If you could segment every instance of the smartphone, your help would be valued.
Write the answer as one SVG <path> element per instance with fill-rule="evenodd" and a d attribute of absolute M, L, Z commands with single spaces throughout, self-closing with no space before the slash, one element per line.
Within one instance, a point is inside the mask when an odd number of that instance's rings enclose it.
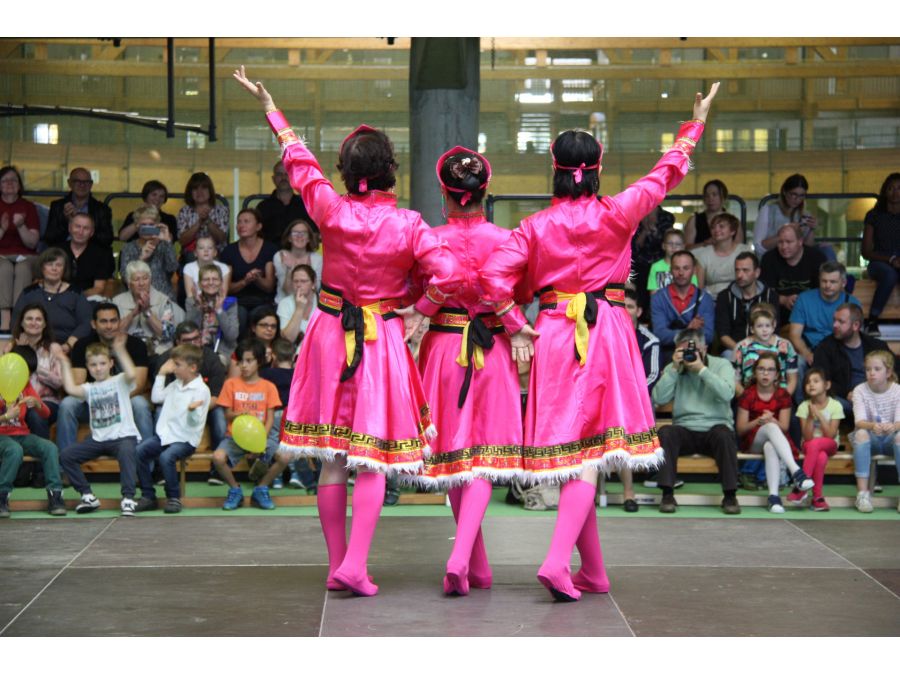
<path fill-rule="evenodd" d="M 159 226 L 153 225 L 141 225 L 139 228 L 139 237 L 144 238 L 156 237 L 159 236 L 161 229 Z"/>

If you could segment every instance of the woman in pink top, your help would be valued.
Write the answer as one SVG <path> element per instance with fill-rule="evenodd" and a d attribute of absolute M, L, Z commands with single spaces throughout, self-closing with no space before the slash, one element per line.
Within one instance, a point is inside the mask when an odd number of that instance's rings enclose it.
<path fill-rule="evenodd" d="M 362 125 L 342 142 L 338 167 L 349 194 L 340 195 L 324 175 L 314 156 L 294 133 L 262 84 L 248 81 L 241 66 L 234 77 L 261 102 L 283 151 L 283 164 L 314 221 L 319 224 L 325 252 L 319 308 L 310 320 L 299 354 L 282 432 L 281 451 L 318 458 L 324 462 L 318 488 L 318 507 L 329 556 L 328 589 L 349 589 L 358 595 L 374 595 L 378 589 L 367 577 L 366 561 L 385 492 L 385 472 L 419 474 L 435 433 L 418 372 L 404 341 L 404 321 L 392 320 L 402 314 L 409 336 L 427 315 L 432 315 L 460 283 L 459 264 L 417 212 L 397 208 L 394 192 L 396 163 L 391 142 L 383 133 Z M 428 289 L 414 307 L 400 309 L 410 271 L 417 262 L 429 277 Z M 349 545 L 345 541 L 346 483 L 348 467 L 358 470 L 353 496 L 353 515 Z"/>
<path fill-rule="evenodd" d="M 466 280 L 457 292 L 430 320 L 429 330 L 419 348 L 419 366 L 438 435 L 432 443 L 432 456 L 426 461 L 424 484 L 447 490 L 458 528 L 444 579 L 445 594 L 468 595 L 469 587 L 490 588 L 491 576 L 480 528 L 491 494 L 493 480 L 506 481 L 522 474 L 522 426 L 519 382 L 515 363 L 510 357 L 510 342 L 491 306 L 481 301 L 482 290 L 477 274 L 492 252 L 509 238 L 511 232 L 486 221 L 481 203 L 492 172 L 486 158 L 471 150 L 458 146 L 441 155 L 435 168 L 447 206 L 447 223 L 435 230 L 460 262 Z M 423 289 L 422 281 L 416 273 L 413 288 Z"/>
<path fill-rule="evenodd" d="M 514 288 L 523 278 L 529 292 L 540 292 L 540 315 L 534 328 L 540 336 L 535 340 L 524 431 L 524 468 L 527 478 L 536 483 L 563 483 L 556 525 L 549 552 L 537 576 L 558 600 L 577 601 L 581 590 L 603 594 L 609 588 L 598 537 L 594 500 L 597 472 L 622 468 L 651 469 L 663 459 L 641 359 L 630 317 L 624 307 L 624 285 L 630 273 L 631 239 L 638 224 L 684 178 L 718 84 L 714 84 L 708 97 L 696 96 L 692 121 L 681 125 L 673 146 L 647 175 L 616 196 L 597 199 L 602 147 L 586 132 L 565 131 L 553 143 L 554 195 L 551 207 L 525 219 L 503 247 L 493 254 L 482 271 L 481 282 L 510 334 L 520 329 L 526 321 L 513 302 Z M 575 544 L 581 553 L 582 569 L 572 578 L 568 562 Z M 529 359 L 520 349 L 513 349 L 519 359 Z"/>

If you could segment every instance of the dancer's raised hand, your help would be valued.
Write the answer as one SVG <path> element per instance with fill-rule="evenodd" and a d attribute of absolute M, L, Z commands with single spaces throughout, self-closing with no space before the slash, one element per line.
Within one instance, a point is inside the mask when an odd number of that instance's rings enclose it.
<path fill-rule="evenodd" d="M 719 87 L 719 81 L 712 84 L 709 94 L 704 98 L 700 92 L 696 92 L 693 110 L 693 119 L 705 122 L 712 102 L 716 95 Z"/>
<path fill-rule="evenodd" d="M 233 76 L 241 86 L 249 92 L 260 101 L 265 111 L 268 112 L 277 109 L 271 96 L 260 81 L 253 83 L 246 76 L 244 65 L 241 65 L 238 69 L 234 71 Z"/>

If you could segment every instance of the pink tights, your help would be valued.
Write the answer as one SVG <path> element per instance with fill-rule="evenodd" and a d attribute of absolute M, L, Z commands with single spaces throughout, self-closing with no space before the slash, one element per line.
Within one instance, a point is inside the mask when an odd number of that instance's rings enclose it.
<path fill-rule="evenodd" d="M 802 446 L 805 454 L 802 470 L 813 479 L 815 484 L 812 490 L 814 499 L 823 498 L 823 485 L 826 466 L 829 458 L 837 452 L 837 444 L 832 438 L 820 437 L 803 442 Z"/>

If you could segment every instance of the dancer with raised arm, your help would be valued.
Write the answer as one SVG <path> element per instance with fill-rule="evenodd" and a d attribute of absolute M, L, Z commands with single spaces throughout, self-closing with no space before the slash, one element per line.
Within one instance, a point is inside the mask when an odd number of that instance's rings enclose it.
<path fill-rule="evenodd" d="M 537 577 L 558 601 L 576 601 L 583 591 L 605 593 L 609 588 L 598 535 L 594 499 L 598 472 L 616 468 L 651 469 L 663 460 L 633 325 L 624 306 L 624 285 L 630 272 L 631 239 L 641 219 L 681 182 L 690 167 L 690 157 L 703 131 L 707 115 L 719 83 L 714 83 L 707 98 L 696 94 L 692 120 L 681 125 L 673 145 L 649 173 L 618 195 L 597 199 L 603 147 L 588 133 L 571 130 L 561 133 L 552 145 L 554 198 L 550 207 L 523 220 L 509 240 L 492 255 L 481 272 L 481 284 L 509 333 L 526 329 L 525 317 L 515 306 L 514 289 L 523 277 L 528 292 L 540 292 L 540 312 L 535 328 L 540 335 L 535 341 L 524 429 L 524 467 L 526 478 L 535 483 L 562 483 L 557 520 L 548 554 Z M 572 550 L 577 545 L 583 567 L 572 577 L 569 567 Z M 529 359 L 529 349 L 513 348 L 518 359 Z"/>
<path fill-rule="evenodd" d="M 261 83 L 248 80 L 242 65 L 233 77 L 260 102 L 282 149 L 284 166 L 314 221 L 319 224 L 325 253 L 318 311 L 312 316 L 299 354 L 283 425 L 281 451 L 301 456 L 315 456 L 323 462 L 316 501 L 329 557 L 328 589 L 350 589 L 355 595 L 374 596 L 378 588 L 367 575 L 367 558 L 384 497 L 386 473 L 420 474 L 435 432 L 416 367 L 403 339 L 411 335 L 427 315 L 433 315 L 460 283 L 460 265 L 416 212 L 397 208 L 394 193 L 396 164 L 390 139 L 383 133 L 363 124 L 348 136 L 341 145 L 338 166 L 348 194 L 338 194 L 305 144 L 298 138 Z M 400 299 L 407 291 L 407 278 L 415 262 L 428 274 L 428 289 L 414 307 L 401 308 Z M 350 540 L 346 536 L 347 468 L 356 468 Z"/>

